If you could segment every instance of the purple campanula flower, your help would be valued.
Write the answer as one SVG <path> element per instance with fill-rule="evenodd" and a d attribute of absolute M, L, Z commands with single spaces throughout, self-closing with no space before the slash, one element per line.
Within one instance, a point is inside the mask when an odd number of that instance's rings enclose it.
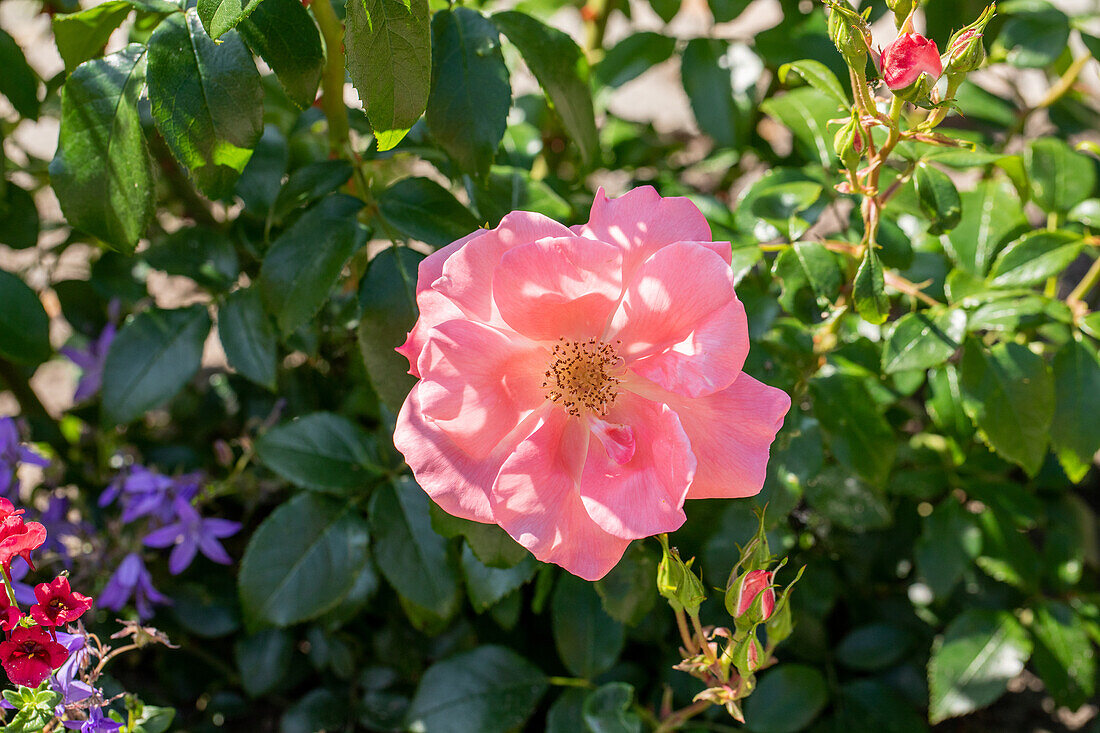
<path fill-rule="evenodd" d="M 41 467 L 49 466 L 49 460 L 22 444 L 18 428 L 14 419 L 10 417 L 0 417 L 0 496 L 9 498 L 18 493 L 18 481 L 16 477 L 16 471 L 20 463 L 25 463 Z"/>
<path fill-rule="evenodd" d="M 132 595 L 140 618 L 145 619 L 153 615 L 151 604 L 170 604 L 171 600 L 153 587 L 151 577 L 139 553 L 130 553 L 122 561 L 97 599 L 97 606 L 117 611 L 124 607 Z"/>
<path fill-rule="evenodd" d="M 121 496 L 123 506 L 122 521 L 129 523 L 143 516 L 154 516 L 162 522 L 171 522 L 175 517 L 173 502 L 178 498 L 190 501 L 198 492 L 201 485 L 201 475 L 197 473 L 185 474 L 174 478 L 166 476 L 138 464 L 115 478 L 99 498 L 99 506 L 106 506 Z"/>
<path fill-rule="evenodd" d="M 77 730 L 83 733 L 114 733 L 122 728 L 121 724 L 105 717 L 101 707 L 91 707 L 88 711 L 88 719 L 84 721 L 67 721 L 63 723 L 66 729 L 73 730 Z"/>
<path fill-rule="evenodd" d="M 78 404 L 94 396 L 100 391 L 104 366 L 110 346 L 116 334 L 116 326 L 112 323 L 108 323 L 97 338 L 88 342 L 84 348 L 65 347 L 60 349 L 61 353 L 82 370 L 73 399 L 74 403 Z"/>
<path fill-rule="evenodd" d="M 26 583 L 21 582 L 31 570 L 24 558 L 19 557 L 13 560 L 11 568 L 11 574 L 12 586 L 16 596 L 17 601 L 21 604 L 30 606 L 38 602 L 32 586 Z"/>
<path fill-rule="evenodd" d="M 212 561 L 228 565 L 233 561 L 218 540 L 230 536 L 241 530 L 241 523 L 229 520 L 214 518 L 203 518 L 198 511 L 188 502 L 178 497 L 173 505 L 177 516 L 177 521 L 156 530 L 145 537 L 144 543 L 148 546 L 159 548 L 173 547 L 169 560 L 169 569 L 172 574 L 179 574 L 190 565 L 199 551 Z"/>
<path fill-rule="evenodd" d="M 68 519 L 70 503 L 67 497 L 55 494 L 50 496 L 49 503 L 45 511 L 40 514 L 39 521 L 46 527 L 48 534 L 42 549 L 55 551 L 62 559 L 67 568 L 72 566 L 72 559 L 69 555 L 69 551 L 62 539 L 64 537 L 78 537 L 89 530 L 86 523 L 74 523 Z"/>
<path fill-rule="evenodd" d="M 50 688 L 63 696 L 54 713 L 59 717 L 63 714 L 64 706 L 80 702 L 87 699 L 93 695 L 95 691 L 91 686 L 78 679 L 79 674 L 88 654 L 86 647 L 85 636 L 78 634 L 68 634 L 57 630 L 56 634 L 58 643 L 62 644 L 69 652 L 69 658 L 54 674 L 50 679 Z"/>

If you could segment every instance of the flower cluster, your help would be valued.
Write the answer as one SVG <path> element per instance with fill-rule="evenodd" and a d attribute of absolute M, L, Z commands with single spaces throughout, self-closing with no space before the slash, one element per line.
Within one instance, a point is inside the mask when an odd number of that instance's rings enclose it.
<path fill-rule="evenodd" d="M 160 549 L 170 549 L 169 569 L 172 574 L 179 574 L 188 568 L 199 553 L 219 564 L 231 564 L 231 559 L 219 540 L 236 534 L 242 526 L 238 522 L 216 518 L 204 518 L 192 503 L 201 486 L 202 475 L 194 473 L 171 477 L 139 465 L 120 473 L 98 500 L 101 507 L 119 501 L 122 506 L 121 521 L 138 527 L 143 545 Z M 153 587 L 151 576 L 140 553 L 132 551 L 124 557 L 100 595 L 100 606 L 119 611 L 132 597 L 141 619 L 152 617 L 152 604 L 166 604 L 172 601 Z"/>

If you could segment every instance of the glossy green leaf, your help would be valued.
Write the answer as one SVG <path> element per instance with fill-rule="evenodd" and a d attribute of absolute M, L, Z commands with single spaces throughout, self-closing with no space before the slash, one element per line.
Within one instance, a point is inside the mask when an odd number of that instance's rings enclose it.
<path fill-rule="evenodd" d="M 458 610 L 461 596 L 456 558 L 449 550 L 447 541 L 432 530 L 429 512 L 429 499 L 422 489 L 406 476 L 376 489 L 371 499 L 369 510 L 371 526 L 375 539 L 374 547 L 377 565 L 386 579 L 401 596 L 438 617 L 449 618 Z"/>
<path fill-rule="evenodd" d="M 15 249 L 25 249 L 36 246 L 40 230 L 40 220 L 33 196 L 24 189 L 9 181 L 0 186 L 0 238 L 0 243 Z"/>
<path fill-rule="evenodd" d="M 874 324 L 882 324 L 888 318 L 890 303 L 885 291 L 885 277 L 881 261 L 874 249 L 869 247 L 866 251 L 857 272 L 853 287 L 853 299 L 858 313 L 865 320 Z"/>
<path fill-rule="evenodd" d="M 424 673 L 406 716 L 406 729 L 436 733 L 501 733 L 520 728 L 533 711 L 547 688 L 546 678 L 539 669 L 509 649 L 493 645 L 485 645 L 436 663 Z"/>
<path fill-rule="evenodd" d="M 212 39 L 217 39 L 235 27 L 257 9 L 262 0 L 207 0 L 197 0 L 197 12 L 204 28 Z"/>
<path fill-rule="evenodd" d="M 382 471 L 378 448 L 371 436 L 349 420 L 337 414 L 325 412 L 315 412 L 270 429 L 255 441 L 256 456 L 263 464 L 282 477 L 296 485 L 313 490 L 336 494 L 347 494 L 364 491 L 377 481 Z"/>
<path fill-rule="evenodd" d="M 1031 9 L 1010 16 L 992 44 L 991 53 L 994 58 L 1003 58 L 1012 65 L 1023 68 L 1042 68 L 1054 63 L 1067 46 L 1070 30 L 1069 18 L 1061 11 L 1046 3 L 1041 3 Z"/>
<path fill-rule="evenodd" d="M 358 222 L 357 215 L 363 204 L 361 200 L 339 193 L 325 198 L 304 214 L 273 243 L 264 259 L 259 278 L 259 287 L 265 303 L 283 333 L 290 333 L 310 320 L 326 301 L 346 262 L 366 240 L 366 229 Z"/>
<path fill-rule="evenodd" d="M 1045 688 L 1052 696 L 1058 705 L 1076 710 L 1093 697 L 1096 691 L 1097 662 L 1095 648 L 1089 637 L 1084 623 L 1071 607 L 1063 603 L 1054 601 L 1043 603 L 1034 609 L 1034 617 L 1030 629 L 1035 644 L 1031 661 L 1043 682 Z"/>
<path fill-rule="evenodd" d="M 987 444 L 1005 458 L 1019 464 L 1032 476 L 1038 471 L 1047 452 L 1049 433 L 1054 413 L 1054 384 L 1049 370 L 1042 358 L 1020 344 L 1003 342 L 986 349 L 980 342 L 972 340 L 966 343 L 960 367 L 963 405 Z"/>
<path fill-rule="evenodd" d="M 137 105 L 145 80 L 145 47 L 132 43 L 124 49 L 107 57 L 83 63 L 67 79 L 61 93 L 62 114 L 57 153 L 50 165 L 51 181 L 63 212 L 71 225 L 95 235 L 120 251 L 130 254 L 152 218 L 154 205 L 154 184 L 150 159 L 143 136 Z"/>
<path fill-rule="evenodd" d="M 544 24 L 532 16 L 516 11 L 505 11 L 492 15 L 492 21 L 520 51 L 528 67 L 541 85 L 561 120 L 566 131 L 579 148 L 585 165 L 593 165 L 599 159 L 599 146 L 589 82 L 589 66 L 584 54 L 568 34 Z"/>
<path fill-rule="evenodd" d="M 827 129 L 827 121 L 837 116 L 836 102 L 831 96 L 813 88 L 799 88 L 782 95 L 767 99 L 759 106 L 765 113 L 790 129 L 803 155 L 810 161 L 820 164 L 827 169 L 835 169 L 836 161 L 832 145 L 833 133 Z"/>
<path fill-rule="evenodd" d="M 272 691 L 287 676 L 294 653 L 294 641 L 288 632 L 281 629 L 264 629 L 252 635 L 239 639 L 234 646 L 234 654 L 238 670 L 241 674 L 242 686 L 247 694 L 252 697 L 258 697 Z"/>
<path fill-rule="evenodd" d="M 384 250 L 372 259 L 360 286 L 359 296 L 361 315 L 358 336 L 360 349 L 372 387 L 385 404 L 394 412 L 398 412 L 416 379 L 408 373 L 410 366 L 408 360 L 393 350 L 403 344 L 416 321 L 418 313 L 415 298 L 418 264 L 424 256 L 406 247 Z"/>
<path fill-rule="evenodd" d="M 991 703 L 1004 693 L 1007 682 L 1021 672 L 1031 652 L 1031 644 L 1026 632 L 1010 612 L 970 609 L 955 617 L 948 625 L 944 635 L 934 643 L 928 669 L 930 693 L 929 719 L 934 724 L 949 718 L 967 714 Z"/>
<path fill-rule="evenodd" d="M 734 99 L 729 67 L 722 64 L 730 44 L 717 39 L 698 38 L 690 41 L 682 53 L 681 72 L 683 87 L 689 98 L 694 115 L 700 129 L 714 140 L 716 146 L 736 148 L 745 143 L 740 134 L 743 125 L 741 112 Z"/>
<path fill-rule="evenodd" d="M 1095 348 L 1086 342 L 1071 340 L 1061 347 L 1054 357 L 1053 370 L 1055 393 L 1055 408 L 1050 432 L 1054 449 L 1064 470 L 1073 483 L 1081 482 L 1093 463 L 1093 458 L 1100 448 L 1100 359 Z"/>
<path fill-rule="evenodd" d="M 530 556 L 528 550 L 514 540 L 497 524 L 475 522 L 450 515 L 433 503 L 430 507 L 432 529 L 446 538 L 463 537 L 476 558 L 490 568 L 511 568 Z"/>
<path fill-rule="evenodd" d="M 591 733 L 641 733 L 642 728 L 641 718 L 633 711 L 634 697 L 634 687 L 624 682 L 610 682 L 587 694 L 582 706 L 583 725 Z"/>
<path fill-rule="evenodd" d="M 274 224 L 280 223 L 290 214 L 299 208 L 306 206 L 330 193 L 334 192 L 349 181 L 353 174 L 353 169 L 350 163 L 344 160 L 324 160 L 305 165 L 293 171 L 279 190 L 274 202 L 271 217 Z"/>
<path fill-rule="evenodd" d="M 432 20 L 432 89 L 426 112 L 427 127 L 432 136 L 464 171 L 483 179 L 487 176 L 506 127 L 506 120 L 511 103 L 511 89 L 496 27 L 477 11 L 464 7 L 437 12 Z"/>
<path fill-rule="evenodd" d="M 996 180 L 982 181 L 974 190 L 961 193 L 962 216 L 958 225 L 950 231 L 944 243 L 946 248 L 958 267 L 972 274 L 984 275 L 1000 250 L 1005 244 L 1030 229 L 1018 197 L 1011 186 Z"/>
<path fill-rule="evenodd" d="M 49 358 L 51 351 L 49 339 L 49 319 L 37 294 L 18 277 L 0 269 L 0 356 L 24 364 L 38 364 Z"/>
<path fill-rule="evenodd" d="M 828 701 L 828 689 L 822 674 L 815 668 L 798 664 L 783 664 L 764 673 L 759 679 L 758 685 L 744 705 L 746 728 L 754 733 L 794 733 L 805 729 L 823 709 Z"/>
<path fill-rule="evenodd" d="M 739 16 L 750 4 L 751 0 L 708 0 L 708 5 L 714 17 L 715 21 L 720 23 L 732 21 Z"/>
<path fill-rule="evenodd" d="M 0 77 L 0 94 L 4 95 L 20 116 L 31 119 L 37 119 L 40 104 L 37 96 L 38 82 L 36 75 L 27 62 L 22 50 L 11 36 L 0 28 L 0 67 L 4 70 Z"/>
<path fill-rule="evenodd" d="M 528 171 L 518 168 L 494 166 L 486 184 L 467 185 L 483 226 L 495 227 L 508 212 L 519 210 L 536 212 L 559 221 L 568 219 L 572 212 L 570 205 L 544 181 L 533 179 Z"/>
<path fill-rule="evenodd" d="M 229 364 L 246 378 L 272 391 L 276 389 L 277 348 L 276 333 L 269 317 L 264 310 L 261 297 L 255 288 L 244 288 L 231 293 L 218 311 L 218 328 L 219 336 Z"/>
<path fill-rule="evenodd" d="M 57 48 L 64 62 L 66 72 L 70 73 L 83 62 L 99 55 L 113 32 L 128 16 L 133 9 L 132 5 L 124 0 L 108 0 L 100 4 L 74 13 L 54 15 L 52 19 L 52 27 Z"/>
<path fill-rule="evenodd" d="M 202 227 L 185 227 L 176 231 L 154 244 L 143 253 L 143 258 L 154 268 L 170 274 L 187 277 L 204 287 L 214 291 L 224 291 L 236 282 L 240 272 L 237 254 L 232 240 L 222 232 Z"/>
<path fill-rule="evenodd" d="M 621 653 L 625 641 L 624 627 L 604 612 L 599 596 L 591 584 L 570 574 L 561 574 L 551 600 L 551 622 L 554 641 L 560 658 L 570 672 L 585 679 L 593 679 L 613 666 Z"/>
<path fill-rule="evenodd" d="M 981 539 L 980 532 L 969 513 L 957 501 L 945 500 L 936 506 L 932 513 L 923 520 L 923 527 L 920 539 L 915 544 L 914 553 L 918 571 L 937 599 L 943 599 L 949 595 L 968 568 L 972 566 L 974 557 L 980 552 Z"/>
<path fill-rule="evenodd" d="M 1080 235 L 1065 231 L 1035 231 L 1027 234 L 1011 243 L 1000 252 L 990 272 L 990 284 L 996 287 L 1027 287 L 1043 283 L 1049 278 L 1059 275 L 1078 255 L 1084 245 Z"/>
<path fill-rule="evenodd" d="M 301 109 L 309 108 L 315 100 L 323 69 L 324 57 L 320 34 L 310 14 L 299 0 L 263 0 L 236 26 L 248 47 L 270 66 L 290 100 Z"/>
<path fill-rule="evenodd" d="M 393 148 L 425 111 L 431 87 L 433 53 L 427 0 L 348 0 L 345 41 L 349 76 L 363 103 L 381 152 Z M 464 90 L 452 90 L 456 96 Z"/>
<path fill-rule="evenodd" d="M 250 539 L 240 566 L 238 582 L 241 601 L 246 618 L 253 625 L 289 626 L 316 617 L 335 605 L 349 592 L 362 566 L 367 562 L 369 537 L 367 523 L 352 504 L 336 502 L 311 493 L 301 493 L 279 507 L 262 522 Z"/>
<path fill-rule="evenodd" d="M 204 344 L 211 327 L 211 320 L 204 305 L 195 305 L 186 308 L 170 310 L 151 308 L 136 315 L 121 328 L 111 345 L 104 368 L 102 392 L 102 416 L 108 424 L 128 423 L 174 396 L 191 378 L 200 366 Z"/>
<path fill-rule="evenodd" d="M 1023 531 L 1027 527 L 1014 518 L 1012 512 L 1001 505 L 999 497 L 987 497 L 994 508 L 988 508 L 975 517 L 982 532 L 982 549 L 975 561 L 977 566 L 994 580 L 1011 585 L 1025 592 L 1034 592 L 1037 587 L 1040 571 L 1040 557 Z"/>
<path fill-rule="evenodd" d="M 1045 211 L 1065 213 L 1092 194 L 1097 181 L 1096 166 L 1091 157 L 1074 151 L 1063 139 L 1046 137 L 1028 143 L 1025 153 L 1025 164 L 1031 188 L 1032 200 Z"/>
<path fill-rule="evenodd" d="M 882 369 L 887 374 L 916 369 L 929 369 L 940 365 L 953 355 L 964 339 L 967 318 L 964 310 L 951 308 L 941 312 L 934 313 L 927 311 L 908 313 L 897 320 L 887 335 L 882 354 Z"/>
<path fill-rule="evenodd" d="M 775 261 L 775 274 L 783 280 L 784 293 L 779 299 L 788 310 L 794 312 L 795 305 L 793 297 L 803 284 L 809 285 L 816 299 L 817 306 L 822 309 L 827 309 L 839 293 L 842 284 L 840 269 L 834 256 L 822 245 L 816 242 L 800 242 L 783 251 Z M 754 211 L 759 211 L 761 202 L 766 202 L 768 198 L 760 198 L 753 202 Z"/>
<path fill-rule="evenodd" d="M 403 179 L 393 184 L 378 196 L 377 200 L 380 213 L 386 222 L 402 235 L 439 247 L 449 244 L 475 231 L 480 223 L 449 191 L 430 179 L 415 177 Z"/>
<path fill-rule="evenodd" d="M 942 172 L 922 161 L 916 168 L 913 180 L 921 207 L 930 222 L 928 230 L 930 234 L 938 235 L 954 229 L 960 222 L 962 214 L 962 205 L 958 192 L 950 178 Z"/>
<path fill-rule="evenodd" d="M 193 7 L 184 14 L 173 14 L 164 19 L 150 38 L 147 82 L 154 123 L 177 159 L 191 174 L 200 190 L 211 198 L 228 197 L 262 132 L 262 90 L 259 76 L 249 52 L 236 31 L 228 31 L 216 42 L 207 36 Z"/>
<path fill-rule="evenodd" d="M 472 607 L 480 614 L 520 587 L 532 578 L 537 569 L 537 564 L 529 554 L 523 561 L 509 568 L 492 568 L 480 561 L 468 545 L 463 551 L 461 562 L 466 587 Z"/>
<path fill-rule="evenodd" d="M 658 557 L 642 543 L 632 543 L 619 563 L 606 575 L 595 583 L 595 588 L 601 599 L 604 609 L 612 619 L 628 626 L 638 625 L 655 605 L 658 597 L 654 580 L 657 570 Z"/>
<path fill-rule="evenodd" d="M 891 513 L 881 493 L 854 476 L 834 466 L 827 469 L 808 481 L 804 488 L 806 503 L 825 518 L 843 528 L 858 532 L 888 527 L 891 522 Z"/>
<path fill-rule="evenodd" d="M 649 0 L 649 5 L 666 24 L 674 18 L 681 8 L 681 0 Z"/>
<path fill-rule="evenodd" d="M 893 462 L 897 446 L 890 425 L 879 412 L 862 378 L 849 374 L 837 372 L 829 375 L 816 377 L 810 382 L 811 392 L 814 398 L 814 413 L 829 437 L 831 450 L 842 464 L 852 469 L 874 486 L 879 487 L 884 485 Z"/>
<path fill-rule="evenodd" d="M 911 636 L 901 627 L 887 623 L 881 622 L 866 625 L 855 628 L 841 639 L 835 650 L 837 660 L 845 666 L 855 670 L 871 671 L 885 669 L 895 665 L 907 655 L 912 644 Z"/>
<path fill-rule="evenodd" d="M 675 39 L 650 31 L 642 31 L 631 35 L 621 40 L 608 50 L 604 57 L 594 68 L 596 78 L 605 86 L 616 88 L 636 78 L 654 66 L 663 62 L 671 57 L 675 49 Z"/>
<path fill-rule="evenodd" d="M 783 64 L 778 71 L 778 75 L 780 83 L 787 83 L 788 76 L 793 72 L 804 80 L 811 86 L 829 96 L 841 107 L 849 107 L 850 103 L 844 90 L 836 76 L 830 69 L 820 62 L 812 59 L 805 59 Z"/>

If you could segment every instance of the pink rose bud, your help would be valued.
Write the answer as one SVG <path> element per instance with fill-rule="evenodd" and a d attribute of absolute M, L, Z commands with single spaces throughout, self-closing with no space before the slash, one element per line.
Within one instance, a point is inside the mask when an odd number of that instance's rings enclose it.
<path fill-rule="evenodd" d="M 740 586 L 736 615 L 740 617 L 749 611 L 758 595 L 764 594 L 761 603 L 761 614 L 760 621 L 768 619 L 773 613 L 775 606 L 775 593 L 771 586 L 774 573 L 770 571 L 758 570 L 753 570 L 745 574 Z"/>
<path fill-rule="evenodd" d="M 943 69 L 938 49 L 934 41 L 926 38 L 915 32 L 911 32 L 902 35 L 884 49 L 880 61 L 880 70 L 887 85 L 892 91 L 902 90 L 914 84 L 923 74 L 927 74 L 933 79 L 939 78 Z"/>

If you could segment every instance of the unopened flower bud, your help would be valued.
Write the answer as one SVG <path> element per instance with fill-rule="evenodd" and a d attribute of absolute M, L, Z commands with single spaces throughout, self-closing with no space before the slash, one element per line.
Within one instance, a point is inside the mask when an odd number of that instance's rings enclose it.
<path fill-rule="evenodd" d="M 886 0 L 886 4 L 893 13 L 895 17 L 895 23 L 897 28 L 901 28 L 914 9 L 917 4 L 914 0 Z"/>
<path fill-rule="evenodd" d="M 984 29 L 995 14 L 995 5 L 991 5 L 984 10 L 977 20 L 954 34 L 948 42 L 948 47 L 942 62 L 945 73 L 952 75 L 964 74 L 977 69 L 985 62 L 986 54 L 982 40 Z"/>
<path fill-rule="evenodd" d="M 912 103 L 927 98 L 943 70 L 942 64 L 937 47 L 934 41 L 914 32 L 908 32 L 903 34 L 884 49 L 879 63 L 882 77 L 895 96 Z"/>
<path fill-rule="evenodd" d="M 675 548 L 669 548 L 666 537 L 660 536 L 663 552 L 657 573 L 657 586 L 659 594 L 666 599 L 674 610 L 686 610 L 691 616 L 697 614 L 699 607 L 705 599 L 706 593 L 701 581 L 690 568 L 690 563 L 684 563 Z"/>
<path fill-rule="evenodd" d="M 856 170 L 862 157 L 862 153 L 865 148 L 862 129 L 858 123 L 858 119 L 854 116 L 837 131 L 833 141 L 834 151 L 845 167 L 851 170 Z"/>
<path fill-rule="evenodd" d="M 788 638 L 793 630 L 793 622 L 790 604 L 790 595 L 796 583 L 801 579 L 806 566 L 803 566 L 798 572 L 793 580 L 777 597 L 773 614 L 765 621 L 765 627 L 769 643 L 774 646 Z"/>
<path fill-rule="evenodd" d="M 741 677 L 748 678 L 760 668 L 763 656 L 763 652 L 755 633 L 750 633 L 733 648 L 733 663 Z"/>
<path fill-rule="evenodd" d="M 737 630 L 749 630 L 770 617 L 774 612 L 776 597 L 771 584 L 774 576 L 774 572 L 756 569 L 747 571 L 728 587 L 725 600 L 727 609 L 734 618 Z"/>
<path fill-rule="evenodd" d="M 850 68 L 862 70 L 865 65 L 871 42 L 871 29 L 865 18 L 852 9 L 846 0 L 827 0 L 826 4 L 830 7 L 828 26 L 829 35 Z"/>

